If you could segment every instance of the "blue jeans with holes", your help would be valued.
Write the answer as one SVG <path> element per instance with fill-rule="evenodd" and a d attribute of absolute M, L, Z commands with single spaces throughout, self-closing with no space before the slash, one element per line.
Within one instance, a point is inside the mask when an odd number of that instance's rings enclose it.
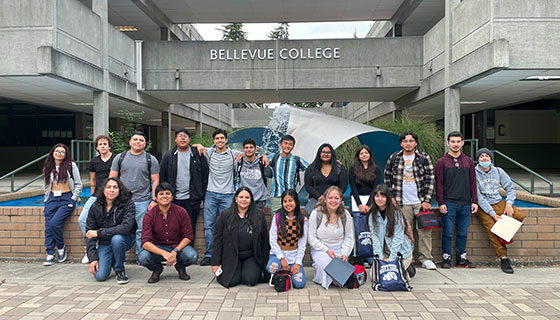
<path fill-rule="evenodd" d="M 299 272 L 291 276 L 292 284 L 294 288 L 299 289 L 304 288 L 306 284 L 305 271 L 302 265 Z M 277 258 L 275 254 L 270 254 L 266 269 L 273 275 L 281 268 L 281 261 Z M 290 268 L 295 264 L 289 264 Z"/>
<path fill-rule="evenodd" d="M 148 201 L 135 202 L 135 219 L 137 224 L 136 237 L 136 247 L 135 251 L 137 259 L 141 251 L 143 250 L 141 246 L 141 241 L 142 225 L 143 219 L 148 209 L 149 203 L 150 205 L 151 200 L 146 200 Z"/>
<path fill-rule="evenodd" d="M 52 191 L 44 205 L 45 229 L 45 235 L 44 246 L 45 244 L 47 254 L 51 255 L 55 255 L 55 247 L 59 249 L 64 248 L 63 230 L 63 226 L 66 220 L 75 209 L 75 201 L 71 198 L 73 193 L 69 192 L 63 193 L 62 195 L 55 197 Z"/>
<path fill-rule="evenodd" d="M 82 210 L 78 219 L 79 224 L 82 231 L 82 233 L 85 237 L 85 233 L 87 232 L 86 228 L 86 224 L 88 215 L 88 213 L 91 207 L 95 202 L 97 198 L 93 196 L 91 196 L 84 205 L 84 206 Z"/>
<path fill-rule="evenodd" d="M 207 191 L 205 196 L 204 205 L 204 232 L 205 242 L 206 246 L 205 257 L 212 257 L 213 236 L 214 226 L 216 222 L 218 216 L 221 212 L 230 207 L 234 197 L 234 194 L 226 194 L 211 192 Z"/>
<path fill-rule="evenodd" d="M 167 261 L 161 255 L 153 253 L 147 250 L 142 250 L 142 252 L 137 256 L 137 260 L 139 264 L 147 268 L 151 271 L 159 271 L 163 270 L 162 262 Z M 176 260 L 177 267 L 180 268 L 186 267 L 195 263 L 198 259 L 198 255 L 196 251 L 190 246 L 185 246 L 178 254 Z M 159 248 L 168 252 L 172 252 L 173 248 L 172 246 L 169 246 L 154 244 Z"/>
<path fill-rule="evenodd" d="M 452 255 L 452 240 L 454 230 L 456 226 L 456 252 L 458 256 L 466 252 L 467 233 L 470 221 L 471 209 L 471 205 L 460 205 L 447 202 L 445 203 L 448 213 L 442 215 L 443 221 L 442 248 L 442 253 Z"/>
<path fill-rule="evenodd" d="M 131 249 L 135 242 L 135 234 L 123 235 L 118 234 L 111 237 L 111 245 L 98 245 L 97 251 L 98 253 L 98 262 L 99 268 L 94 277 L 98 281 L 105 281 L 111 273 L 111 267 L 116 271 L 120 271 L 124 270 L 124 262 L 126 259 L 126 252 Z"/>

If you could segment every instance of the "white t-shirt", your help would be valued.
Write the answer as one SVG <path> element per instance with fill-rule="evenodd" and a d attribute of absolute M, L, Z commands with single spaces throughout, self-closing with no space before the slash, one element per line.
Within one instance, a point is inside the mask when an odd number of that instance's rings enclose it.
<path fill-rule="evenodd" d="M 403 182 L 402 189 L 403 193 L 402 196 L 403 205 L 419 204 L 421 202 L 418 196 L 418 188 L 414 178 L 413 163 L 415 156 L 414 154 L 408 156 L 403 154 L 404 165 L 403 170 Z"/>

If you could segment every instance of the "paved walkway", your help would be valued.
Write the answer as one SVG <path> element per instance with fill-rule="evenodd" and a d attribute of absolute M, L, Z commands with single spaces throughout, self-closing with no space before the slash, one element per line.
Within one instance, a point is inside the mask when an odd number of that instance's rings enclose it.
<path fill-rule="evenodd" d="M 56 264 L 51 267 L 44 267 L 37 263 L 2 262 L 0 268 L 0 295 L 0 319 L 225 319 L 404 319 L 560 319 L 560 268 L 516 268 L 514 275 L 503 274 L 498 268 L 457 269 L 430 271 L 420 269 L 411 283 L 414 287 L 413 292 L 376 292 L 371 289 L 371 283 L 355 290 L 332 288 L 328 291 L 310 282 L 313 268 L 307 267 L 308 284 L 305 289 L 277 293 L 265 283 L 254 287 L 239 286 L 231 289 L 225 289 L 215 282 L 208 267 L 193 266 L 186 269 L 193 279 L 186 282 L 179 280 L 174 268 L 165 270 L 159 283 L 152 285 L 145 283 L 151 272 L 137 265 L 127 265 L 127 272 L 131 280 L 129 284 L 120 286 L 115 283 L 113 276 L 103 283 L 97 283 L 87 273 L 87 266 L 78 264 Z"/>

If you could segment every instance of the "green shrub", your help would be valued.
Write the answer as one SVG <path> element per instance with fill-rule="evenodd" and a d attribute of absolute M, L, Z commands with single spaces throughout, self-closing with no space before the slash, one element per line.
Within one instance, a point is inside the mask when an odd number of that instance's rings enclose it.
<path fill-rule="evenodd" d="M 368 123 L 369 125 L 395 133 L 399 134 L 405 131 L 410 131 L 416 133 L 419 140 L 418 149 L 428 153 L 431 158 L 433 163 L 444 154 L 444 136 L 443 132 L 435 123 L 428 121 L 427 117 L 419 116 L 412 116 L 405 113 L 393 120 L 394 119 L 380 119 L 374 120 Z"/>
<path fill-rule="evenodd" d="M 337 158 L 344 166 L 348 170 L 352 164 L 354 160 L 355 153 L 358 148 L 361 144 L 358 138 L 354 136 L 354 138 L 348 140 L 337 148 L 335 149 L 335 153 Z"/>
<path fill-rule="evenodd" d="M 122 110 L 120 113 L 120 117 L 125 121 L 121 126 L 119 131 L 108 132 L 110 136 L 113 141 L 112 149 L 111 151 L 116 154 L 126 151 L 130 148 L 129 141 L 132 134 L 138 127 L 137 120 L 141 119 L 143 112 L 134 112 L 126 110 Z M 147 141 L 145 151 L 149 151 L 152 145 L 151 141 Z"/>

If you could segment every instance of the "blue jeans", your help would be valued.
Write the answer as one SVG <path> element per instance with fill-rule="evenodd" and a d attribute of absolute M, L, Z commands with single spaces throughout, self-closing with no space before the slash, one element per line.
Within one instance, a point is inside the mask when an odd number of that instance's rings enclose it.
<path fill-rule="evenodd" d="M 136 237 L 136 247 L 135 252 L 138 260 L 138 256 L 142 250 L 141 243 L 141 239 L 142 227 L 143 219 L 146 213 L 151 200 L 146 200 L 148 201 L 134 202 L 136 211 L 135 214 L 135 219 L 137 224 Z"/>
<path fill-rule="evenodd" d="M 161 263 L 166 260 L 161 255 L 150 252 L 147 250 L 142 250 L 140 254 L 136 257 L 139 264 L 147 268 L 151 271 L 160 271 L 164 269 Z M 198 259 L 198 254 L 191 246 L 187 246 L 178 253 L 176 260 L 178 261 L 176 263 L 178 268 L 183 268 L 195 263 Z M 159 248 L 169 252 L 173 250 L 173 246 L 167 246 L 154 244 Z"/>
<path fill-rule="evenodd" d="M 55 247 L 59 249 L 64 248 L 63 230 L 63 226 L 66 220 L 75 209 L 75 201 L 71 199 L 73 193 L 69 192 L 63 193 L 61 196 L 55 197 L 53 193 L 51 192 L 44 206 L 45 226 L 45 235 L 44 246 L 45 244 L 47 254 L 54 255 L 55 251 Z"/>
<path fill-rule="evenodd" d="M 456 252 L 458 256 L 466 252 L 467 233 L 470 221 L 471 209 L 471 205 L 460 205 L 446 202 L 447 209 L 448 213 L 443 215 L 442 253 L 445 254 L 452 255 L 452 243 L 453 233 L 456 225 Z"/>
<path fill-rule="evenodd" d="M 84 237 L 87 231 L 86 228 L 86 224 L 89 210 L 96 200 L 97 198 L 93 196 L 91 196 L 84 205 L 84 206 L 82 210 L 78 219 L 79 224 L 82 231 L 82 235 L 83 233 Z"/>
<path fill-rule="evenodd" d="M 204 205 L 204 232 L 205 242 L 206 246 L 205 257 L 212 257 L 213 236 L 214 226 L 216 222 L 218 216 L 221 212 L 230 207 L 234 197 L 234 194 L 224 194 L 212 192 L 207 191 L 205 196 Z"/>
<path fill-rule="evenodd" d="M 294 288 L 299 289 L 304 288 L 306 284 L 305 271 L 302 265 L 299 272 L 291 276 L 292 284 Z M 281 261 L 277 258 L 275 254 L 270 254 L 266 269 L 273 275 L 275 273 L 281 268 Z M 295 264 L 289 264 L 290 268 Z"/>
<path fill-rule="evenodd" d="M 112 237 L 110 245 L 98 245 L 97 251 L 98 253 L 98 262 L 99 268 L 94 277 L 98 281 L 105 281 L 111 273 L 111 267 L 116 271 L 120 271 L 124 270 L 124 262 L 126 259 L 126 251 L 131 249 L 135 242 L 135 238 L 134 234 L 124 235 L 117 234 Z"/>

